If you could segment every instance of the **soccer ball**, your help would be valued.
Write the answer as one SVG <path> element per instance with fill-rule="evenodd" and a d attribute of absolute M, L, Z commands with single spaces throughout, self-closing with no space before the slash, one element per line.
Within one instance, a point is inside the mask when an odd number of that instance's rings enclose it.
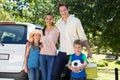
<path fill-rule="evenodd" d="M 74 60 L 73 62 L 72 60 L 71 67 L 76 68 L 80 67 L 82 65 L 80 61 L 81 60 Z M 83 71 L 81 70 L 79 71 L 77 72 L 79 72 Z"/>

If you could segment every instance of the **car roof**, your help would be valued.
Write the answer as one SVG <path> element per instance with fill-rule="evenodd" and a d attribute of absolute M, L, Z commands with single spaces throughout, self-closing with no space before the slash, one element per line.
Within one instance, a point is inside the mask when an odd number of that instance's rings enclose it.
<path fill-rule="evenodd" d="M 4 24 L 2 25 L 6 24 L 10 25 L 9 24 L 13 25 L 12 24 L 25 25 L 29 27 L 33 27 L 43 29 L 43 27 L 42 26 L 37 24 L 38 25 L 34 24 L 25 22 L 11 22 L 7 21 L 4 21 L 0 22 L 0 24 Z"/>

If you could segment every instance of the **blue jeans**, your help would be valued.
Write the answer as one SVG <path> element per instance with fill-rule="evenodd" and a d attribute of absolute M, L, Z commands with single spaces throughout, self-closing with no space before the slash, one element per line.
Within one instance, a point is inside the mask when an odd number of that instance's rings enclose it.
<path fill-rule="evenodd" d="M 66 70 L 65 67 L 65 66 L 68 62 L 69 55 L 66 55 L 66 52 L 62 52 L 60 50 L 57 57 L 56 57 L 54 69 L 53 74 L 53 80 L 62 80 L 62 79 L 61 75 L 64 70 L 65 69 L 65 76 L 66 77 L 62 77 L 66 79 L 63 80 L 70 80 L 70 72 L 71 72 L 67 67 Z"/>
<path fill-rule="evenodd" d="M 39 80 L 39 68 L 29 68 L 28 71 L 28 76 L 29 80 Z"/>
<path fill-rule="evenodd" d="M 71 79 L 69 80 L 86 80 L 86 77 L 78 78 L 71 77 Z"/>
<path fill-rule="evenodd" d="M 53 80 L 53 73 L 52 75 L 53 71 L 54 63 L 56 56 L 44 55 L 40 54 L 40 66 L 41 70 L 42 80 Z"/>

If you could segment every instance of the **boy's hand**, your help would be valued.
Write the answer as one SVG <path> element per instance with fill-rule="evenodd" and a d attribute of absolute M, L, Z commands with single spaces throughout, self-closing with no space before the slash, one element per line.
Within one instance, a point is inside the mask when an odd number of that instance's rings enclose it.
<path fill-rule="evenodd" d="M 77 68 L 71 68 L 72 71 L 77 73 L 78 72 Z"/>
<path fill-rule="evenodd" d="M 78 73 L 80 71 L 82 70 L 82 67 L 76 68 Z"/>

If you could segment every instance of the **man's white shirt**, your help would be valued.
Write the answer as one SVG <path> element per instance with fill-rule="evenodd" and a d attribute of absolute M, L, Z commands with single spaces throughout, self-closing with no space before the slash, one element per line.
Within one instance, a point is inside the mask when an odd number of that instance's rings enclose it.
<path fill-rule="evenodd" d="M 87 40 L 85 33 L 80 20 L 77 18 L 71 15 L 70 15 L 67 20 L 66 23 L 62 18 L 57 21 L 56 26 L 56 28 L 57 26 L 60 32 L 60 47 L 59 51 L 66 52 L 68 56 L 69 55 L 74 53 L 73 47 L 73 43 L 76 39 L 80 39 L 82 41 Z"/>

